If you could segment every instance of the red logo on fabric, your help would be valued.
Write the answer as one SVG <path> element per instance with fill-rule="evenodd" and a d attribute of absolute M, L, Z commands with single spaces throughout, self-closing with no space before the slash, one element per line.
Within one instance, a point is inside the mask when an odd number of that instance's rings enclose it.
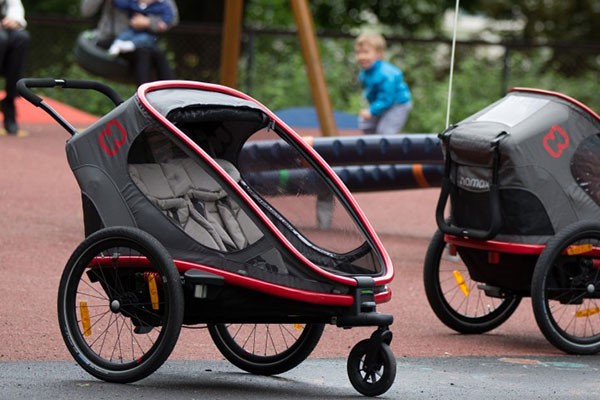
<path fill-rule="evenodd" d="M 127 134 L 124 128 L 119 121 L 115 120 L 111 120 L 101 132 L 98 140 L 101 147 L 106 154 L 110 156 L 115 156 L 118 152 L 120 147 L 126 142 Z"/>
<path fill-rule="evenodd" d="M 543 137 L 543 145 L 547 152 L 554 158 L 559 158 L 562 154 L 565 149 L 568 148 L 570 141 L 569 137 L 565 131 L 558 125 L 554 125 L 547 134 Z"/>

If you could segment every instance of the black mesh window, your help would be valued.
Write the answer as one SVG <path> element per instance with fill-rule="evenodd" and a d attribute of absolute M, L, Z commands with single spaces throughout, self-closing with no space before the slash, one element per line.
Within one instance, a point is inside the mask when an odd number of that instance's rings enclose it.
<path fill-rule="evenodd" d="M 597 156 L 600 154 L 600 133 L 589 137 L 581 142 L 571 160 L 571 173 L 581 188 L 598 204 L 600 204 L 600 157 Z"/>

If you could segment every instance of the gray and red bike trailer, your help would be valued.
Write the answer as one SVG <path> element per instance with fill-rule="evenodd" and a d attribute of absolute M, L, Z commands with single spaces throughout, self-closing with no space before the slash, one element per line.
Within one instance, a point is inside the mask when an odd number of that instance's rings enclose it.
<path fill-rule="evenodd" d="M 61 278 L 58 297 L 58 319 L 64 341 L 76 361 L 91 375 L 109 382 L 134 382 L 151 374 L 167 360 L 177 342 L 181 328 L 207 328 L 211 339 L 224 357 L 243 370 L 260 375 L 280 374 L 293 368 L 307 358 L 319 342 L 326 324 L 341 328 L 375 327 L 373 334 L 355 345 L 348 356 L 347 369 L 351 384 L 363 395 L 374 396 L 387 392 L 394 381 L 397 363 L 390 349 L 392 316 L 377 312 L 377 305 L 391 300 L 389 284 L 394 276 L 391 260 L 356 201 L 335 173 L 305 141 L 263 105 L 239 91 L 217 85 L 186 81 L 164 81 L 140 85 L 136 94 L 124 101 L 110 87 L 91 81 L 52 79 L 22 79 L 17 86 L 24 98 L 48 113 L 73 136 L 66 143 L 67 159 L 81 190 L 85 238 L 69 258 Z M 114 102 L 115 108 L 80 133 L 31 90 L 51 87 L 100 91 Z M 290 156 L 273 167 L 268 160 L 251 156 L 254 147 L 266 140 Z M 265 172 L 276 173 L 277 180 L 260 179 Z"/>
<path fill-rule="evenodd" d="M 518 88 L 511 91 L 503 98 L 448 129 L 440 135 L 445 158 L 445 171 L 436 212 L 438 228 L 428 249 L 424 265 L 424 284 L 429 303 L 439 319 L 449 327 L 461 333 L 482 333 L 498 327 L 512 315 L 523 297 L 531 297 L 535 318 L 543 334 L 557 348 L 572 354 L 594 354 L 600 350 L 600 116 L 583 104 L 563 94 L 533 89 Z"/>

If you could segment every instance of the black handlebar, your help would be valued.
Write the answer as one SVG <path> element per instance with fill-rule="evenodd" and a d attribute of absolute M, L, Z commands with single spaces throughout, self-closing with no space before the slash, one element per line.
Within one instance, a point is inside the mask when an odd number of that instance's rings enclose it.
<path fill-rule="evenodd" d="M 60 87 L 68 89 L 88 89 L 95 90 L 102 93 L 108 97 L 116 106 L 123 102 L 123 101 L 119 94 L 110 87 L 99 82 L 84 80 L 71 80 L 48 78 L 25 78 L 19 80 L 17 83 L 17 88 L 20 94 L 27 100 L 36 106 L 38 106 L 42 102 L 41 98 L 33 93 L 29 88 L 41 88 Z"/>
<path fill-rule="evenodd" d="M 110 87 L 99 82 L 86 80 L 78 80 L 74 79 L 70 80 L 49 78 L 22 78 L 17 83 L 17 89 L 21 96 L 35 106 L 43 108 L 46 112 L 62 126 L 73 135 L 77 133 L 77 130 L 51 107 L 32 91 L 31 88 L 46 88 L 59 87 L 67 89 L 89 89 L 97 91 L 105 95 L 116 105 L 120 105 L 123 101 L 120 95 Z"/>

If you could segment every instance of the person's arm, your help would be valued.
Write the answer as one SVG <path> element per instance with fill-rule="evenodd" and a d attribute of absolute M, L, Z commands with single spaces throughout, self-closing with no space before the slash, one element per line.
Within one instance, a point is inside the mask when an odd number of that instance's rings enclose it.
<path fill-rule="evenodd" d="M 80 14 L 84 17 L 91 17 L 98 13 L 105 1 L 106 0 L 81 0 L 80 5 Z"/>
<path fill-rule="evenodd" d="M 25 28 L 27 24 L 25 18 L 25 12 L 21 0 L 6 0 L 6 14 L 2 21 L 2 26 L 7 29 L 18 29 Z"/>
<path fill-rule="evenodd" d="M 174 16 L 173 8 L 167 4 L 165 3 L 161 15 L 161 17 L 163 21 L 166 25 L 167 27 L 171 26 L 172 22 L 173 22 Z"/>
<path fill-rule="evenodd" d="M 178 11 L 176 4 L 171 0 L 165 0 L 165 4 L 169 4 L 173 13 L 173 18 L 170 24 L 165 25 L 161 17 L 154 15 L 149 16 L 145 16 L 141 14 L 137 14 L 132 17 L 130 21 L 130 26 L 135 29 L 142 30 L 147 30 L 156 33 L 160 33 L 165 31 L 178 24 L 179 20 Z"/>

